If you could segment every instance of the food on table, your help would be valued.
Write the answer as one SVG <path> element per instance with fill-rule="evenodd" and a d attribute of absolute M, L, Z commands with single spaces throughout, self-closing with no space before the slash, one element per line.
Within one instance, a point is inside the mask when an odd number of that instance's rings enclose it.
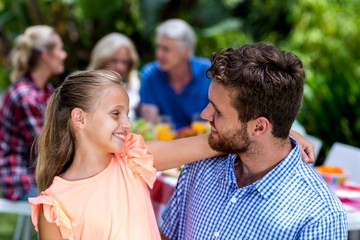
<path fill-rule="evenodd" d="M 153 124 L 150 123 L 145 121 L 144 119 L 137 119 L 133 124 L 132 132 L 137 133 L 142 135 L 145 141 L 151 140 L 155 139 L 155 130 Z"/>
<path fill-rule="evenodd" d="M 205 121 L 193 121 L 191 125 L 191 129 L 192 129 L 198 134 L 202 134 L 208 132 L 209 132 L 210 128 L 210 126 L 209 122 Z"/>
<path fill-rule="evenodd" d="M 344 183 L 346 179 L 346 174 L 344 170 L 341 167 L 329 165 L 323 165 L 316 168 L 317 173 L 324 179 L 326 183 L 332 186 L 340 185 Z"/>
<path fill-rule="evenodd" d="M 197 132 L 193 129 L 189 127 L 184 127 L 186 128 L 179 129 L 177 133 L 177 136 L 175 137 L 180 138 L 189 137 L 197 135 Z"/>
<path fill-rule="evenodd" d="M 176 133 L 172 130 L 171 124 L 163 123 L 159 123 L 161 124 L 156 124 L 155 128 L 156 130 L 156 138 L 159 140 L 171 140 L 175 138 L 176 137 Z"/>

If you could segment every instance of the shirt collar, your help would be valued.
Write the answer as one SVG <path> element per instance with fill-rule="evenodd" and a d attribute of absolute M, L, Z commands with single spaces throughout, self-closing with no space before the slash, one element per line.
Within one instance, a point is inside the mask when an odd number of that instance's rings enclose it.
<path fill-rule="evenodd" d="M 286 183 L 289 178 L 295 174 L 295 170 L 297 166 L 301 163 L 301 156 L 299 148 L 297 142 L 290 136 L 291 143 L 295 146 L 291 151 L 278 165 L 262 178 L 255 182 L 254 186 L 261 195 L 266 199 L 270 197 L 277 189 L 281 188 L 282 185 Z"/>
<path fill-rule="evenodd" d="M 220 184 L 226 184 L 230 185 L 235 184 L 234 186 L 236 186 L 236 178 L 234 170 L 234 162 L 237 156 L 237 154 L 230 154 L 222 156 L 223 160 L 224 161 L 219 161 L 215 169 L 216 176 L 218 176 L 218 180 Z"/>
<path fill-rule="evenodd" d="M 296 141 L 290 136 L 291 143 L 296 146 L 292 150 L 278 165 L 262 178 L 250 185 L 252 187 L 258 191 L 262 197 L 266 199 L 272 195 L 276 190 L 286 183 L 289 178 L 295 173 L 295 167 L 301 163 L 301 157 L 299 148 Z M 215 169 L 216 174 L 220 183 L 222 182 L 230 185 L 236 183 L 236 176 L 234 170 L 234 162 L 237 156 L 236 154 L 231 154 L 227 155 L 224 155 L 224 161 L 220 161 L 218 165 Z"/>

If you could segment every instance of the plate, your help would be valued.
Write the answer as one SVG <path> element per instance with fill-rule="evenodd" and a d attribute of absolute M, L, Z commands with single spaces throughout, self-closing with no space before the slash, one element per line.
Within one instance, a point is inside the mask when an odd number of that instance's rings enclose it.
<path fill-rule="evenodd" d="M 360 198 L 360 192 L 358 191 L 349 190 L 345 189 L 338 189 L 334 191 L 336 195 L 340 198 L 347 198 L 349 199 Z"/>

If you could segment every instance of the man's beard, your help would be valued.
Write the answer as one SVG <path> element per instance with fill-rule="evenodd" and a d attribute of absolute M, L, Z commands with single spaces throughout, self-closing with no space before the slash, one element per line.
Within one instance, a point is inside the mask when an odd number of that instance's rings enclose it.
<path fill-rule="evenodd" d="M 244 153 L 248 151 L 251 145 L 251 141 L 247 132 L 247 124 L 243 124 L 241 128 L 242 129 L 230 130 L 227 132 L 220 135 L 219 134 L 220 138 L 216 139 L 210 134 L 208 140 L 209 146 L 216 151 L 222 152 L 224 153 L 233 154 Z"/>

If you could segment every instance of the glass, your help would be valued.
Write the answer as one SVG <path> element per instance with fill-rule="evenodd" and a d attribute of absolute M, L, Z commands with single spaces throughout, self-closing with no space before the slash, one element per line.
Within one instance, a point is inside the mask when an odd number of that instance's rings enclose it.
<path fill-rule="evenodd" d="M 156 128 L 156 138 L 159 140 L 171 140 L 175 138 L 176 136 L 174 129 L 173 125 L 174 126 L 172 122 L 171 117 L 167 116 L 161 116 L 157 119 L 155 130 Z"/>
<path fill-rule="evenodd" d="M 192 122 L 191 127 L 197 134 L 201 134 L 209 132 L 211 128 L 209 122 L 206 120 L 202 119 L 199 113 L 195 114 L 194 114 L 192 118 Z"/>

